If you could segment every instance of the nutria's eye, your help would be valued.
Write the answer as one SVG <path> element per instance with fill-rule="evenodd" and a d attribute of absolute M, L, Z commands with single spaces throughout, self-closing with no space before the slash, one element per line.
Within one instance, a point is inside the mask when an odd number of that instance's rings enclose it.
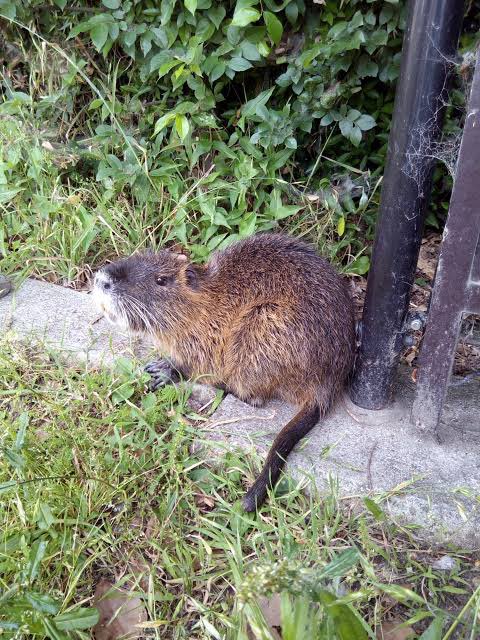
<path fill-rule="evenodd" d="M 164 276 L 158 276 L 156 279 L 156 283 L 161 286 L 165 286 L 167 284 L 168 278 Z"/>

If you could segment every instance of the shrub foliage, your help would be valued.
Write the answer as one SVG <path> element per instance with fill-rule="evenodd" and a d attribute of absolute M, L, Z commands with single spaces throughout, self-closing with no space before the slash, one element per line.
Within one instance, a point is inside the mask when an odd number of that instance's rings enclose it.
<path fill-rule="evenodd" d="M 51 187 L 86 188 L 95 195 L 95 207 L 114 202 L 122 195 L 135 206 L 155 210 L 151 233 L 160 240 L 190 245 L 197 259 L 237 238 L 282 224 L 296 225 L 297 232 L 323 234 L 327 220 L 330 253 L 349 264 L 352 271 L 363 272 L 369 267 L 366 256 L 355 260 L 364 243 L 358 230 L 369 230 L 369 205 L 375 179 L 381 172 L 393 99 L 393 84 L 398 71 L 405 6 L 397 0 L 314 0 L 227 0 L 103 0 L 99 2 L 56 0 L 0 0 L 0 11 L 7 36 L 0 49 L 11 62 L 2 80 L 6 96 L 2 108 L 3 157 L 0 166 L 0 200 L 9 214 L 3 224 L 0 251 L 12 251 L 20 226 L 32 224 L 32 218 L 17 215 L 21 211 L 52 218 L 66 203 L 55 198 Z M 82 220 L 77 207 L 75 216 L 82 233 L 95 233 L 95 227 Z"/>

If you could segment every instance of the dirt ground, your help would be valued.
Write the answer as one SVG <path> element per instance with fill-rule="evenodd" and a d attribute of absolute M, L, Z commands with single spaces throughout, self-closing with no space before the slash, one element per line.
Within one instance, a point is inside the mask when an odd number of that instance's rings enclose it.
<path fill-rule="evenodd" d="M 442 237 L 439 232 L 431 232 L 426 235 L 422 242 L 410 304 L 410 311 L 427 312 Z M 478 316 L 469 315 L 464 318 L 460 337 L 457 346 L 453 371 L 455 375 L 465 376 L 478 373 L 480 378 L 480 320 Z M 417 359 L 422 339 L 422 331 L 414 332 L 415 343 L 402 354 L 402 361 L 412 367 L 412 376 L 415 380 Z M 352 286 L 356 309 L 357 319 L 361 318 L 367 280 L 363 277 L 358 277 L 353 280 Z"/>

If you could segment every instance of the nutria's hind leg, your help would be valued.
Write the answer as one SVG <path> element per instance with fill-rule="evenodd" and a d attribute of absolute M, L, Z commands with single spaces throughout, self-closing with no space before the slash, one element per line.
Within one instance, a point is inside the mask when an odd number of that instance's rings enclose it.
<path fill-rule="evenodd" d="M 150 376 L 149 389 L 153 392 L 168 384 L 177 383 L 180 379 L 181 373 L 168 359 L 161 359 L 150 362 L 143 368 Z"/>

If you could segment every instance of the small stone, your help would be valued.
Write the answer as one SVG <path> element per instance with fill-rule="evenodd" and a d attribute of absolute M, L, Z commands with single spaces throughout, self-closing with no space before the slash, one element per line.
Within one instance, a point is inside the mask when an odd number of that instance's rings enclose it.
<path fill-rule="evenodd" d="M 217 394 L 217 389 L 211 386 L 203 384 L 194 383 L 192 386 L 192 390 L 187 402 L 188 406 L 195 412 L 199 412 L 205 409 L 211 405 L 215 399 Z"/>
<path fill-rule="evenodd" d="M 4 276 L 0 275 L 0 298 L 5 297 L 12 289 L 12 284 L 10 280 Z"/>
<path fill-rule="evenodd" d="M 438 559 L 432 564 L 432 568 L 439 571 L 453 571 L 457 566 L 457 561 L 453 558 L 447 555 Z"/>

